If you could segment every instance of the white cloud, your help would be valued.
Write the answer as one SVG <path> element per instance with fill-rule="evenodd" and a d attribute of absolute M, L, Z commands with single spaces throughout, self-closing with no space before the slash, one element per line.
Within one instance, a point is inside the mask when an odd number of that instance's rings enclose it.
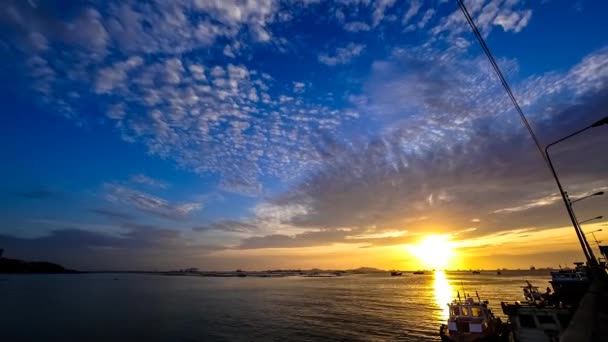
<path fill-rule="evenodd" d="M 385 11 L 389 8 L 393 6 L 395 2 L 395 0 L 376 0 L 374 3 L 374 9 L 372 15 L 372 26 L 377 26 L 383 19 L 385 15 Z"/>
<path fill-rule="evenodd" d="M 427 22 L 428 23 L 435 13 L 435 10 L 433 9 L 428 9 L 424 14 L 423 16 L 417 24 L 418 28 L 420 29 L 426 26 Z"/>
<path fill-rule="evenodd" d="M 361 54 L 365 48 L 365 45 L 361 44 L 350 43 L 344 47 L 336 48 L 332 54 L 322 54 L 318 56 L 318 60 L 322 63 L 331 66 L 342 64 L 347 64 L 353 59 Z"/>
<path fill-rule="evenodd" d="M 410 0 L 410 5 L 402 20 L 402 22 L 404 25 L 408 23 L 408 21 L 418 13 L 422 5 L 420 1 L 418 0 Z"/>
<path fill-rule="evenodd" d="M 544 197 L 535 199 L 528 201 L 524 204 L 512 207 L 505 208 L 496 210 L 492 213 L 498 214 L 505 213 L 511 213 L 529 210 L 541 207 L 549 206 L 562 201 L 562 198 L 560 194 L 555 193 Z M 601 191 L 608 189 L 607 187 L 601 187 L 574 197 L 571 199 L 575 199 L 577 197 L 584 197 L 592 194 L 596 192 Z"/>
<path fill-rule="evenodd" d="M 194 79 L 198 81 L 205 81 L 206 79 L 204 66 L 197 64 L 192 64 L 188 66 L 188 68 Z"/>
<path fill-rule="evenodd" d="M 274 16 L 276 9 L 276 2 L 272 0 L 251 0 L 247 1 L 231 0 L 196 0 L 195 4 L 197 8 L 209 14 L 216 20 L 221 22 L 228 27 L 237 29 L 245 24 L 248 27 L 250 32 L 257 41 L 268 41 L 271 37 L 269 32 L 266 27 L 270 23 L 274 20 Z"/>
<path fill-rule="evenodd" d="M 166 182 L 147 176 L 143 174 L 136 174 L 131 177 L 131 181 L 138 184 L 146 185 L 151 187 L 165 189 L 169 187 L 169 186 Z"/>
<path fill-rule="evenodd" d="M 111 92 L 116 88 L 121 88 L 126 86 L 127 77 L 129 72 L 139 67 L 143 64 L 143 59 L 137 55 L 124 61 L 115 63 L 111 66 L 100 69 L 97 75 L 95 86 L 95 91 L 99 94 L 106 94 Z"/>
<path fill-rule="evenodd" d="M 304 92 L 306 87 L 305 83 L 301 82 L 293 82 L 293 92 L 297 94 L 300 94 Z"/>
<path fill-rule="evenodd" d="M 588 55 L 579 63 L 572 68 L 571 68 L 566 77 L 563 81 L 557 81 L 558 85 L 561 86 L 567 87 L 579 94 L 583 94 L 589 91 L 596 91 L 605 87 L 608 82 L 608 48 L 603 48 Z"/>
<path fill-rule="evenodd" d="M 470 13 L 479 29 L 484 36 L 488 36 L 494 27 L 499 26 L 505 31 L 519 32 L 526 27 L 530 20 L 532 15 L 532 10 L 524 7 L 526 4 L 519 0 L 510 1 L 496 0 L 480 0 L 471 2 L 466 4 Z M 449 15 L 441 19 L 438 25 L 431 29 L 431 34 L 437 35 L 445 32 L 450 40 L 469 32 L 469 28 L 463 15 L 459 8 Z"/>
<path fill-rule="evenodd" d="M 357 21 L 353 22 L 351 22 L 344 24 L 344 28 L 346 31 L 353 32 L 367 31 L 371 30 L 371 27 L 367 24 L 363 22 Z"/>
<path fill-rule="evenodd" d="M 153 155 L 172 160 L 179 166 L 197 173 L 218 175 L 222 189 L 250 193 L 264 193 L 259 180 L 267 176 L 289 181 L 302 172 L 316 168 L 324 161 L 317 145 L 325 136 L 336 136 L 344 123 L 355 118 L 361 112 L 391 116 L 405 104 L 429 115 L 424 117 L 417 112 L 402 119 L 434 124 L 434 120 L 454 121 L 454 137 L 465 137 L 472 118 L 484 114 L 469 110 L 471 102 L 500 110 L 504 103 L 489 96 L 493 82 L 486 79 L 490 72 L 485 61 L 466 57 L 461 70 L 480 70 L 479 74 L 451 70 L 450 64 L 458 64 L 462 56 L 449 49 L 443 54 L 429 52 L 423 63 L 440 67 L 407 74 L 395 67 L 395 60 L 383 64 L 395 74 L 387 79 L 388 87 L 377 86 L 375 78 L 365 84 L 364 94 L 349 94 L 362 101 L 353 104 L 356 108 L 333 108 L 323 100 L 308 97 L 308 83 L 272 77 L 262 70 L 224 58 L 206 58 L 206 54 L 184 53 L 199 49 L 224 56 L 225 48 L 243 53 L 267 37 L 279 39 L 270 31 L 278 10 L 291 10 L 272 1 L 214 1 L 198 1 L 195 7 L 189 7 L 180 2 L 143 3 L 139 2 L 109 2 L 104 10 L 83 10 L 67 23 L 51 18 L 44 19 L 22 8 L 13 9 L 11 16 L 11 25 L 17 25 L 25 40 L 37 46 L 24 60 L 34 89 L 41 94 L 45 105 L 75 121 L 99 122 L 96 112 L 82 111 L 83 97 L 101 103 L 99 110 L 124 140 L 142 145 Z M 549 89 L 555 93 L 565 90 L 583 91 L 600 88 L 606 81 L 606 55 L 605 51 L 587 57 L 584 62 L 571 70 L 567 78 L 551 75 L 528 81 L 522 85 L 524 103 L 532 103 Z M 346 64 L 364 53 L 366 46 L 351 43 L 345 46 L 336 46 L 316 57 L 319 62 L 328 65 Z M 429 95 L 435 90 L 432 80 L 444 81 L 436 70 L 450 70 L 466 85 L 463 89 L 443 92 L 444 98 Z M 412 147 L 428 146 L 443 134 L 436 126 L 425 132 L 411 131 Z M 87 45 L 83 36 L 65 28 L 78 21 L 95 41 Z M 383 62 L 379 61 L 372 65 L 372 78 L 380 76 Z M 505 2 L 495 16 L 520 8 Z M 466 48 L 467 41 L 459 36 L 454 38 L 455 45 Z M 450 33 L 456 25 L 450 20 L 440 22 Z M 486 6 L 472 4 L 470 8 L 478 16 Z M 372 1 L 360 1 L 355 4 L 371 10 Z M 374 4 L 385 9 L 391 7 L 391 1 Z M 428 9 L 417 24 L 421 25 L 432 10 Z M 462 117 L 447 114 L 452 110 L 462 113 Z M 204 17 L 212 15 L 215 19 L 210 22 Z M 457 26 L 467 28 L 462 21 Z M 269 44 L 263 48 L 277 48 Z"/>
<path fill-rule="evenodd" d="M 115 184 L 106 184 L 105 187 L 107 191 L 106 195 L 106 199 L 114 203 L 131 206 L 143 211 L 149 213 L 165 218 L 173 219 L 177 219 L 186 217 L 195 211 L 202 209 L 202 203 L 186 203 L 174 204 L 164 199 L 139 191 Z"/>
<path fill-rule="evenodd" d="M 561 195 L 557 194 L 552 194 L 547 196 L 529 201 L 523 205 L 495 210 L 494 213 L 498 214 L 501 213 L 509 213 L 518 212 L 545 206 L 551 205 L 558 202 L 562 200 Z"/>
<path fill-rule="evenodd" d="M 90 8 L 85 8 L 75 20 L 66 24 L 62 31 L 66 40 L 85 48 L 99 53 L 104 54 L 107 47 L 110 41 L 110 37 L 104 26 L 102 16 L 96 9 Z"/>

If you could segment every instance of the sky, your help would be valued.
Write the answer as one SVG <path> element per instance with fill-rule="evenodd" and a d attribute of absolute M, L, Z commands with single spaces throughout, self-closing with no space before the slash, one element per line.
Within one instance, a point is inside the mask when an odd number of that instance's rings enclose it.
<path fill-rule="evenodd" d="M 80 270 L 158 270 L 193 267 L 210 270 L 290 268 L 354 268 L 362 266 L 413 269 L 429 266 L 418 254 L 450 249 L 448 268 L 519 268 L 566 265 L 583 258 L 551 175 L 454 1 L 338 0 L 277 0 L 71 1 L 59 7 L 55 2 L 10 0 L 0 4 L 0 245 L 7 257 L 51 261 Z M 608 114 L 608 29 L 604 19 L 608 4 L 602 1 L 469 0 L 464 1 L 543 145 L 597 121 Z M 595 128 L 552 148 L 551 157 L 572 199 L 608 188 L 607 126 Z M 607 214 L 608 195 L 574 204 L 580 220 Z M 584 231 L 606 228 L 606 219 L 583 225 Z"/>

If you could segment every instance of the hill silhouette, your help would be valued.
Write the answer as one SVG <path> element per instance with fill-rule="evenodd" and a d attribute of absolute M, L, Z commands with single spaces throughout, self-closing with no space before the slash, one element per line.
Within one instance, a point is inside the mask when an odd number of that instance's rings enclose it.
<path fill-rule="evenodd" d="M 53 263 L 41 261 L 33 261 L 35 262 L 21 260 L 17 259 L 6 258 L 2 257 L 2 250 L 0 250 L 0 273 L 13 273 L 20 274 L 43 273 L 78 273 L 78 271 L 71 270 L 67 269 L 60 265 Z"/>

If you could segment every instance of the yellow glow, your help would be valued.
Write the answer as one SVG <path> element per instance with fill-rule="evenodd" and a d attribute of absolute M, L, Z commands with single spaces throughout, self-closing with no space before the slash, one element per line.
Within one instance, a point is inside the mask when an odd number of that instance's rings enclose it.
<path fill-rule="evenodd" d="M 450 259 L 454 254 L 453 245 L 449 240 L 447 236 L 441 235 L 430 235 L 417 244 L 409 247 L 410 251 L 420 262 L 423 267 L 437 269 L 444 269 L 450 263 Z"/>
<path fill-rule="evenodd" d="M 452 299 L 452 288 L 448 281 L 446 276 L 444 272 L 437 270 L 434 274 L 434 285 L 433 283 L 435 300 L 440 310 L 437 318 L 441 321 L 446 321 L 449 316 L 449 308 L 447 305 Z"/>

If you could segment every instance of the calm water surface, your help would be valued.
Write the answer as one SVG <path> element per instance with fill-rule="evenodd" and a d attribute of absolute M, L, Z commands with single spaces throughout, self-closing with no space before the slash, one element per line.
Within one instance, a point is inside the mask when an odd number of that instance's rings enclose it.
<path fill-rule="evenodd" d="M 304 341 L 437 341 L 438 326 L 448 317 L 446 304 L 462 286 L 473 295 L 476 289 L 482 298 L 488 300 L 495 313 L 501 316 L 500 301 L 520 300 L 524 279 L 542 287 L 548 286 L 549 272 L 511 272 L 498 276 L 493 273 L 474 275 L 467 273 L 441 273 L 395 277 L 380 275 L 356 275 L 333 278 L 224 278 L 178 277 L 137 274 L 108 274 L 0 276 L 0 341 Z"/>

